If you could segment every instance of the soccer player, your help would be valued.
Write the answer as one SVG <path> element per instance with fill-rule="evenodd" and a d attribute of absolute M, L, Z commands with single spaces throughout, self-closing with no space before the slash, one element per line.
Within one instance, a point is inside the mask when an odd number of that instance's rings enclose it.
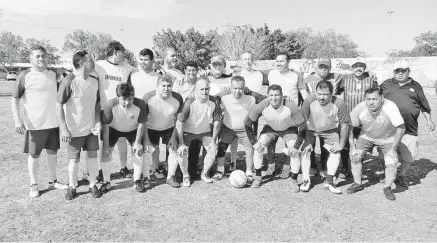
<path fill-rule="evenodd" d="M 107 59 L 97 61 L 95 67 L 95 71 L 97 74 L 99 81 L 100 103 L 102 109 L 106 101 L 117 97 L 116 92 L 116 88 L 119 84 L 127 82 L 129 75 L 136 69 L 125 61 L 125 48 L 119 41 L 113 41 L 108 44 L 106 49 Z M 132 177 L 126 165 L 127 163 L 127 143 L 125 138 L 120 138 L 117 143 L 120 159 L 120 174 L 127 179 Z M 100 169 L 98 178 L 99 182 L 102 178 L 102 171 Z"/>
<path fill-rule="evenodd" d="M 297 182 L 297 178 L 300 168 L 301 162 L 299 156 L 299 150 L 304 140 L 306 132 L 306 121 L 301 111 L 296 104 L 284 99 L 281 86 L 277 85 L 271 85 L 268 89 L 268 99 L 254 106 L 250 111 L 244 122 L 245 129 L 248 137 L 254 149 L 254 166 L 256 175 L 252 183 L 252 187 L 256 188 L 260 186 L 262 181 L 261 170 L 263 159 L 262 153 L 268 145 L 278 137 L 281 137 L 286 145 L 287 154 L 290 158 L 284 165 L 283 170 L 291 170 L 292 186 L 292 192 L 299 192 L 299 187 Z M 260 134 L 259 140 L 256 139 L 257 135 L 254 129 L 254 122 L 258 120 L 261 116 L 265 118 L 266 124 Z"/>
<path fill-rule="evenodd" d="M 196 140 L 201 142 L 206 149 L 206 155 L 204 159 L 204 163 L 203 170 L 201 174 L 201 179 L 210 184 L 212 181 L 207 174 L 214 162 L 217 149 L 216 141 L 219 134 L 222 120 L 222 113 L 219 102 L 217 98 L 209 95 L 209 81 L 205 78 L 201 78 L 196 82 L 195 89 L 195 97 L 189 97 L 185 102 L 182 112 L 178 115 L 178 119 L 176 123 L 176 127 L 180 145 L 178 149 L 178 155 L 184 157 L 185 162 L 183 167 L 188 169 L 188 162 L 184 155 L 192 141 Z M 190 180 L 188 174 L 184 175 L 182 186 L 190 186 Z"/>
<path fill-rule="evenodd" d="M 31 184 L 29 195 L 32 199 L 40 195 L 38 184 L 38 177 L 39 157 L 44 148 L 47 154 L 47 161 L 49 185 L 49 189 L 66 189 L 69 187 L 58 182 L 56 176 L 57 151 L 60 147 L 59 134 L 59 125 L 56 114 L 56 106 L 57 84 L 56 73 L 47 69 L 47 52 L 43 47 L 38 46 L 31 49 L 30 56 L 30 62 L 32 67 L 20 73 L 15 83 L 12 94 L 12 111 L 14 119 L 16 132 L 21 135 L 25 135 L 24 153 L 29 154 L 28 159 L 28 170 Z M 23 100 L 24 114 L 24 122 L 20 115 L 20 100 Z"/>
<path fill-rule="evenodd" d="M 88 161 L 87 165 L 87 169 L 90 175 L 89 182 L 90 191 L 93 197 L 97 198 L 101 197 L 101 193 L 96 185 L 96 179 L 98 172 L 97 152 L 99 148 L 98 133 L 99 135 L 101 127 L 100 118 L 100 107 L 99 100 L 98 81 L 96 77 L 90 74 L 94 71 L 94 63 L 92 59 L 86 51 L 82 50 L 76 52 L 73 56 L 73 60 L 74 72 L 66 76 L 60 86 L 57 99 L 57 113 L 60 126 L 61 140 L 68 143 L 68 154 L 69 162 L 68 166 L 69 180 L 69 187 L 65 196 L 66 200 L 73 200 L 76 196 L 77 175 L 79 167 L 81 149 L 87 152 Z"/>
<path fill-rule="evenodd" d="M 399 146 L 400 154 L 399 160 L 401 163 L 401 168 L 395 183 L 402 187 L 408 188 L 408 182 L 406 179 L 406 175 L 418 152 L 418 118 L 421 111 L 427 121 L 427 127 L 429 131 L 433 131 L 435 127 L 431 117 L 431 109 L 428 102 L 421 85 L 410 77 L 409 78 L 410 70 L 408 62 L 401 60 L 395 63 L 393 67 L 394 77 L 383 82 L 380 87 L 382 89 L 384 97 L 394 102 L 398 107 L 404 120 L 404 124 L 406 129 Z M 406 150 L 409 152 L 401 152 Z"/>
<path fill-rule="evenodd" d="M 105 102 L 102 116 L 103 130 L 102 141 L 103 139 L 102 158 L 102 168 L 104 181 L 100 189 L 102 192 L 106 192 L 111 188 L 110 179 L 110 172 L 109 163 L 112 157 L 112 153 L 117 140 L 122 137 L 127 139 L 132 148 L 134 173 L 133 172 L 134 187 L 136 191 L 141 192 L 150 187 L 149 178 L 149 165 L 143 155 L 143 145 L 147 116 L 147 110 L 145 102 L 143 100 L 135 98 L 135 91 L 133 87 L 130 83 L 122 83 L 117 86 L 116 91 L 117 98 L 113 98 Z"/>
<path fill-rule="evenodd" d="M 185 67 L 185 75 L 181 76 L 177 79 L 175 81 L 173 85 L 172 91 L 179 93 L 182 97 L 183 97 L 184 101 L 189 97 L 194 97 L 196 83 L 198 79 L 198 65 L 197 63 L 193 61 L 189 61 L 184 65 Z"/>
<path fill-rule="evenodd" d="M 227 74 L 225 73 L 226 63 L 226 61 L 223 56 L 219 55 L 215 55 L 217 56 L 212 57 L 210 61 L 210 65 L 209 66 L 211 71 L 210 71 L 208 75 L 208 79 L 210 80 L 210 95 L 216 95 L 219 93 L 227 90 L 230 84 L 230 80 L 232 76 L 233 75 Z"/>
<path fill-rule="evenodd" d="M 213 177 L 213 179 L 219 180 L 223 178 L 225 171 L 224 167 L 225 163 L 225 154 L 229 145 L 236 139 L 243 145 L 246 157 L 246 175 L 251 181 L 253 172 L 253 148 L 245 130 L 244 120 L 254 105 L 260 102 L 267 97 L 254 92 L 249 95 L 244 94 L 245 86 L 245 79 L 241 76 L 233 76 L 231 79 L 231 94 L 228 94 L 221 97 L 221 101 L 224 112 L 224 119 L 219 138 L 217 157 L 217 163 L 218 167 L 217 172 Z"/>
<path fill-rule="evenodd" d="M 177 65 L 179 61 L 178 56 L 175 49 L 171 48 L 168 48 L 165 53 L 164 58 L 164 63 L 162 69 L 160 70 L 162 74 L 164 74 L 170 77 L 171 77 L 173 82 L 177 79 L 184 75 L 182 73 L 180 70 L 176 69 L 176 65 Z"/>
<path fill-rule="evenodd" d="M 241 60 L 242 70 L 239 75 L 240 76 L 241 76 L 245 79 L 246 83 L 246 87 L 247 87 L 251 90 L 260 93 L 262 93 L 262 86 L 266 86 L 270 85 L 265 74 L 260 71 L 256 70 L 253 70 L 253 66 L 254 60 L 253 55 L 250 51 L 246 51 L 241 54 Z"/>
<path fill-rule="evenodd" d="M 350 114 L 352 126 L 357 127 L 362 126 L 361 133 L 356 143 L 351 132 L 349 139 L 351 154 L 351 162 L 352 172 L 354 179 L 354 183 L 347 190 L 348 195 L 354 193 L 363 189 L 361 182 L 362 161 L 365 154 L 372 151 L 375 146 L 382 150 L 384 157 L 386 167 L 385 172 L 385 183 L 383 191 L 387 199 L 391 200 L 395 200 L 396 198 L 391 189 L 391 187 L 396 177 L 398 162 L 398 151 L 399 143 L 405 131 L 404 121 L 395 103 L 389 100 L 385 99 L 379 86 L 368 88 L 365 92 L 365 100 L 357 105 Z"/>
<path fill-rule="evenodd" d="M 132 72 L 128 79 L 128 80 L 133 86 L 135 90 L 135 97 L 141 99 L 147 93 L 154 90 L 156 86 L 156 81 L 159 75 L 158 73 L 154 72 L 154 55 L 153 51 L 147 48 L 145 48 L 140 51 L 139 55 L 138 70 L 134 72 Z"/>
<path fill-rule="evenodd" d="M 159 145 L 159 140 L 162 139 L 162 143 L 167 145 L 169 149 L 168 164 L 168 174 L 166 182 L 173 187 L 180 187 L 180 185 L 175 178 L 175 174 L 178 164 L 180 165 L 184 177 L 187 177 L 188 172 L 186 166 L 184 166 L 183 161 L 178 159 L 177 151 L 178 147 L 177 135 L 174 129 L 177 116 L 181 111 L 183 106 L 183 100 L 181 95 L 172 91 L 173 82 L 171 77 L 167 75 L 160 75 L 157 80 L 157 89 L 148 93 L 143 97 L 147 107 L 147 134 L 145 142 L 145 147 L 153 146 L 154 150 L 152 154 L 152 164 L 158 164 L 159 160 L 159 153 L 157 148 Z"/>
<path fill-rule="evenodd" d="M 305 100 L 302 106 L 302 111 L 304 116 L 308 121 L 308 129 L 305 143 L 309 145 L 304 147 L 302 154 L 302 164 L 306 165 L 309 158 L 309 153 L 311 153 L 315 145 L 316 137 L 319 137 L 325 140 L 325 147 L 329 153 L 329 157 L 327 161 L 327 171 L 326 180 L 323 186 L 325 189 L 329 189 L 332 193 L 340 194 L 341 190 L 334 185 L 333 180 L 338 168 L 340 161 L 340 152 L 344 147 L 349 134 L 350 121 L 350 117 L 346 110 L 346 106 L 343 100 L 337 97 L 333 96 L 333 86 L 331 82 L 325 80 L 319 82 L 316 87 L 316 94 L 309 95 Z M 309 174 L 309 166 L 306 172 L 307 167 L 303 166 L 302 172 L 304 177 L 304 182 L 301 186 L 301 191 L 308 191 L 311 182 L 308 180 Z M 338 129 L 337 122 L 340 124 Z M 340 129 L 340 135 L 338 132 Z"/>

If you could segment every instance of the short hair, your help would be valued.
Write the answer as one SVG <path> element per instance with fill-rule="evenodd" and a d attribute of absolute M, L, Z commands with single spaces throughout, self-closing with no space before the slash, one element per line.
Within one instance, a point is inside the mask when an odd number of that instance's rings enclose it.
<path fill-rule="evenodd" d="M 131 83 L 127 82 L 125 83 L 124 83 L 117 85 L 116 90 L 117 97 L 123 97 L 127 98 L 128 97 L 135 96 L 135 92 L 134 88 Z"/>
<path fill-rule="evenodd" d="M 88 52 L 84 50 L 80 50 L 76 52 L 75 52 L 72 59 L 72 62 L 75 69 L 79 69 L 83 64 L 84 59 Z"/>
<path fill-rule="evenodd" d="M 171 83 L 172 86 L 173 82 L 173 81 L 171 77 L 170 76 L 163 74 L 165 75 L 162 75 L 158 76 L 157 81 L 157 85 L 162 82 L 167 82 Z"/>
<path fill-rule="evenodd" d="M 243 82 L 245 85 L 245 81 L 244 77 L 237 75 L 235 77 L 234 75 L 231 79 L 231 83 L 235 81 L 236 82 Z"/>
<path fill-rule="evenodd" d="M 187 61 L 184 65 L 185 70 L 187 67 L 195 67 L 197 71 L 199 69 L 198 66 L 197 62 L 193 61 Z"/>
<path fill-rule="evenodd" d="M 383 93 L 382 89 L 379 88 L 381 87 L 375 86 L 376 87 L 371 87 L 365 90 L 365 93 L 364 93 L 366 97 L 369 93 L 370 94 L 377 92 L 379 94 L 377 95 L 382 95 Z"/>
<path fill-rule="evenodd" d="M 267 94 L 272 90 L 274 91 L 279 90 L 282 96 L 283 93 L 282 88 L 280 85 L 274 84 L 272 85 L 271 85 L 268 87 Z"/>
<path fill-rule="evenodd" d="M 321 89 L 328 89 L 332 95 L 333 91 L 333 86 L 331 82 L 329 81 L 323 80 L 318 83 L 317 82 L 316 89 L 316 90 Z"/>
<path fill-rule="evenodd" d="M 139 54 L 139 56 L 150 56 L 148 57 L 152 60 L 154 59 L 154 55 L 153 51 L 147 48 L 145 48 L 141 50 Z"/>
<path fill-rule="evenodd" d="M 125 47 L 118 41 L 113 41 L 109 42 L 106 49 L 106 53 L 108 57 L 113 55 L 115 51 L 125 51 Z"/>
<path fill-rule="evenodd" d="M 44 52 L 46 55 L 47 53 L 46 49 L 42 46 L 40 45 L 35 45 L 37 46 L 32 46 L 30 49 L 31 53 L 30 51 L 31 54 L 32 52 L 38 50 Z"/>
<path fill-rule="evenodd" d="M 290 59 L 290 58 L 289 54 L 284 52 L 281 52 L 277 54 L 276 57 L 281 56 L 285 56 L 287 61 L 291 60 Z"/>

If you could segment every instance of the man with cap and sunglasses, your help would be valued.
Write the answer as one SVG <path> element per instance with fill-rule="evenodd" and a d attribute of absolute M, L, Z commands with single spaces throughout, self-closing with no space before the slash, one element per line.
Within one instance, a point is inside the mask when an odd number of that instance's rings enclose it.
<path fill-rule="evenodd" d="M 414 161 L 418 151 L 418 118 L 421 111 L 427 121 L 427 126 L 429 131 L 433 131 L 435 126 L 431 118 L 431 109 L 428 102 L 421 85 L 409 76 L 410 72 L 409 64 L 404 60 L 400 60 L 395 63 L 393 67 L 394 77 L 386 80 L 382 83 L 380 87 L 383 92 L 384 97 L 392 101 L 397 105 L 404 120 L 406 130 L 399 145 L 399 161 L 401 164 L 400 171 L 395 182 L 398 186 L 408 188 L 408 183 L 406 179 L 406 174 L 411 165 Z"/>

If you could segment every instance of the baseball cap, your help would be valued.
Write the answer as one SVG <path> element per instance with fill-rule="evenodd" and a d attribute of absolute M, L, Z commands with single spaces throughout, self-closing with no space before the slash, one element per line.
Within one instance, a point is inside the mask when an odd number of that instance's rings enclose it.
<path fill-rule="evenodd" d="M 331 60 L 329 59 L 319 59 L 317 65 L 317 66 L 321 65 L 325 65 L 331 67 Z"/>
<path fill-rule="evenodd" d="M 217 55 L 211 58 L 211 63 L 220 62 L 224 64 L 226 64 L 226 62 L 223 56 L 219 55 Z"/>
<path fill-rule="evenodd" d="M 358 67 L 362 67 L 367 68 L 367 66 L 364 61 L 360 58 L 358 57 L 355 61 L 351 66 L 353 68 Z"/>
<path fill-rule="evenodd" d="M 398 60 L 400 61 L 395 62 L 393 66 L 393 70 L 401 69 L 405 69 L 409 68 L 409 63 L 407 61 L 403 60 Z"/>

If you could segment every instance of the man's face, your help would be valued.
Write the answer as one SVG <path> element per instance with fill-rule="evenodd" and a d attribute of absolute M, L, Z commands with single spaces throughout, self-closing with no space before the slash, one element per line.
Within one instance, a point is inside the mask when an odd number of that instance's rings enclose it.
<path fill-rule="evenodd" d="M 185 69 L 185 73 L 189 79 L 196 79 L 197 77 L 197 75 L 198 71 L 196 67 L 188 66 Z"/>
<path fill-rule="evenodd" d="M 364 74 L 365 68 L 365 67 L 358 65 L 353 67 L 353 72 L 355 77 L 359 77 Z"/>
<path fill-rule="evenodd" d="M 241 57 L 241 63 L 243 68 L 247 70 L 252 70 L 253 61 L 253 57 L 252 54 L 248 53 L 244 53 Z"/>
<path fill-rule="evenodd" d="M 404 68 L 399 68 L 395 70 L 394 71 L 394 76 L 395 80 L 402 83 L 402 82 L 406 82 L 408 80 L 410 72 L 410 70 L 409 68 L 403 69 Z"/>
<path fill-rule="evenodd" d="M 242 97 L 245 86 L 244 82 L 240 81 L 232 81 L 231 84 L 231 91 L 234 98 L 239 99 Z"/>
<path fill-rule="evenodd" d="M 270 103 L 274 109 L 278 108 L 282 103 L 283 96 L 280 90 L 270 90 L 268 93 Z"/>
<path fill-rule="evenodd" d="M 126 109 L 130 108 L 133 103 L 134 99 L 134 96 L 125 97 L 121 96 L 119 96 L 118 98 L 117 96 L 119 103 L 119 105 L 125 109 Z"/>
<path fill-rule="evenodd" d="M 281 72 L 283 71 L 287 71 L 288 69 L 288 67 L 289 63 L 285 55 L 280 55 L 276 57 L 276 61 L 275 62 L 277 70 Z"/>
<path fill-rule="evenodd" d="M 157 90 L 158 90 L 161 97 L 161 98 L 166 99 L 170 97 L 172 90 L 172 83 L 170 82 L 164 81 L 160 81 L 157 86 Z"/>
<path fill-rule="evenodd" d="M 83 62 L 84 71 L 88 73 L 90 73 L 94 71 L 95 65 L 94 60 L 87 54 L 85 57 L 85 58 Z"/>
<path fill-rule="evenodd" d="M 332 97 L 332 93 L 330 92 L 328 88 L 320 89 L 320 88 L 316 90 L 317 94 L 317 99 L 319 103 L 323 106 L 327 105 L 330 101 L 331 102 Z"/>
<path fill-rule="evenodd" d="M 150 57 L 149 55 L 143 56 L 140 55 L 139 58 L 139 66 L 145 71 L 149 71 L 153 70 L 153 66 L 154 62 Z"/>
<path fill-rule="evenodd" d="M 381 106 L 383 100 L 383 96 L 381 94 L 380 96 L 378 92 L 372 92 L 374 93 L 367 94 L 365 99 L 366 101 L 367 107 L 373 112 L 378 111 Z"/>
<path fill-rule="evenodd" d="M 196 84 L 196 91 L 197 97 L 198 97 L 204 100 L 204 99 L 208 99 L 209 97 L 210 86 L 208 81 L 201 79 Z"/>
<path fill-rule="evenodd" d="M 318 75 L 322 78 L 326 78 L 328 75 L 330 71 L 331 67 L 323 64 L 321 64 L 317 66 L 316 71 Z"/>
<path fill-rule="evenodd" d="M 35 67 L 42 68 L 40 69 L 45 69 L 47 66 L 48 59 L 47 55 L 48 54 L 43 51 L 39 50 L 34 50 L 31 52 L 30 59 L 30 63 Z"/>
<path fill-rule="evenodd" d="M 121 63 L 125 61 L 125 51 L 120 50 L 118 51 L 114 51 L 114 61 L 117 63 Z"/>
<path fill-rule="evenodd" d="M 170 67 L 175 67 L 177 65 L 178 61 L 178 56 L 174 50 L 170 50 L 167 54 L 165 60 L 166 64 Z"/>
<path fill-rule="evenodd" d="M 221 76 L 223 73 L 225 69 L 225 67 L 224 63 L 220 62 L 215 62 L 210 65 L 210 66 L 212 73 L 216 76 Z"/>

